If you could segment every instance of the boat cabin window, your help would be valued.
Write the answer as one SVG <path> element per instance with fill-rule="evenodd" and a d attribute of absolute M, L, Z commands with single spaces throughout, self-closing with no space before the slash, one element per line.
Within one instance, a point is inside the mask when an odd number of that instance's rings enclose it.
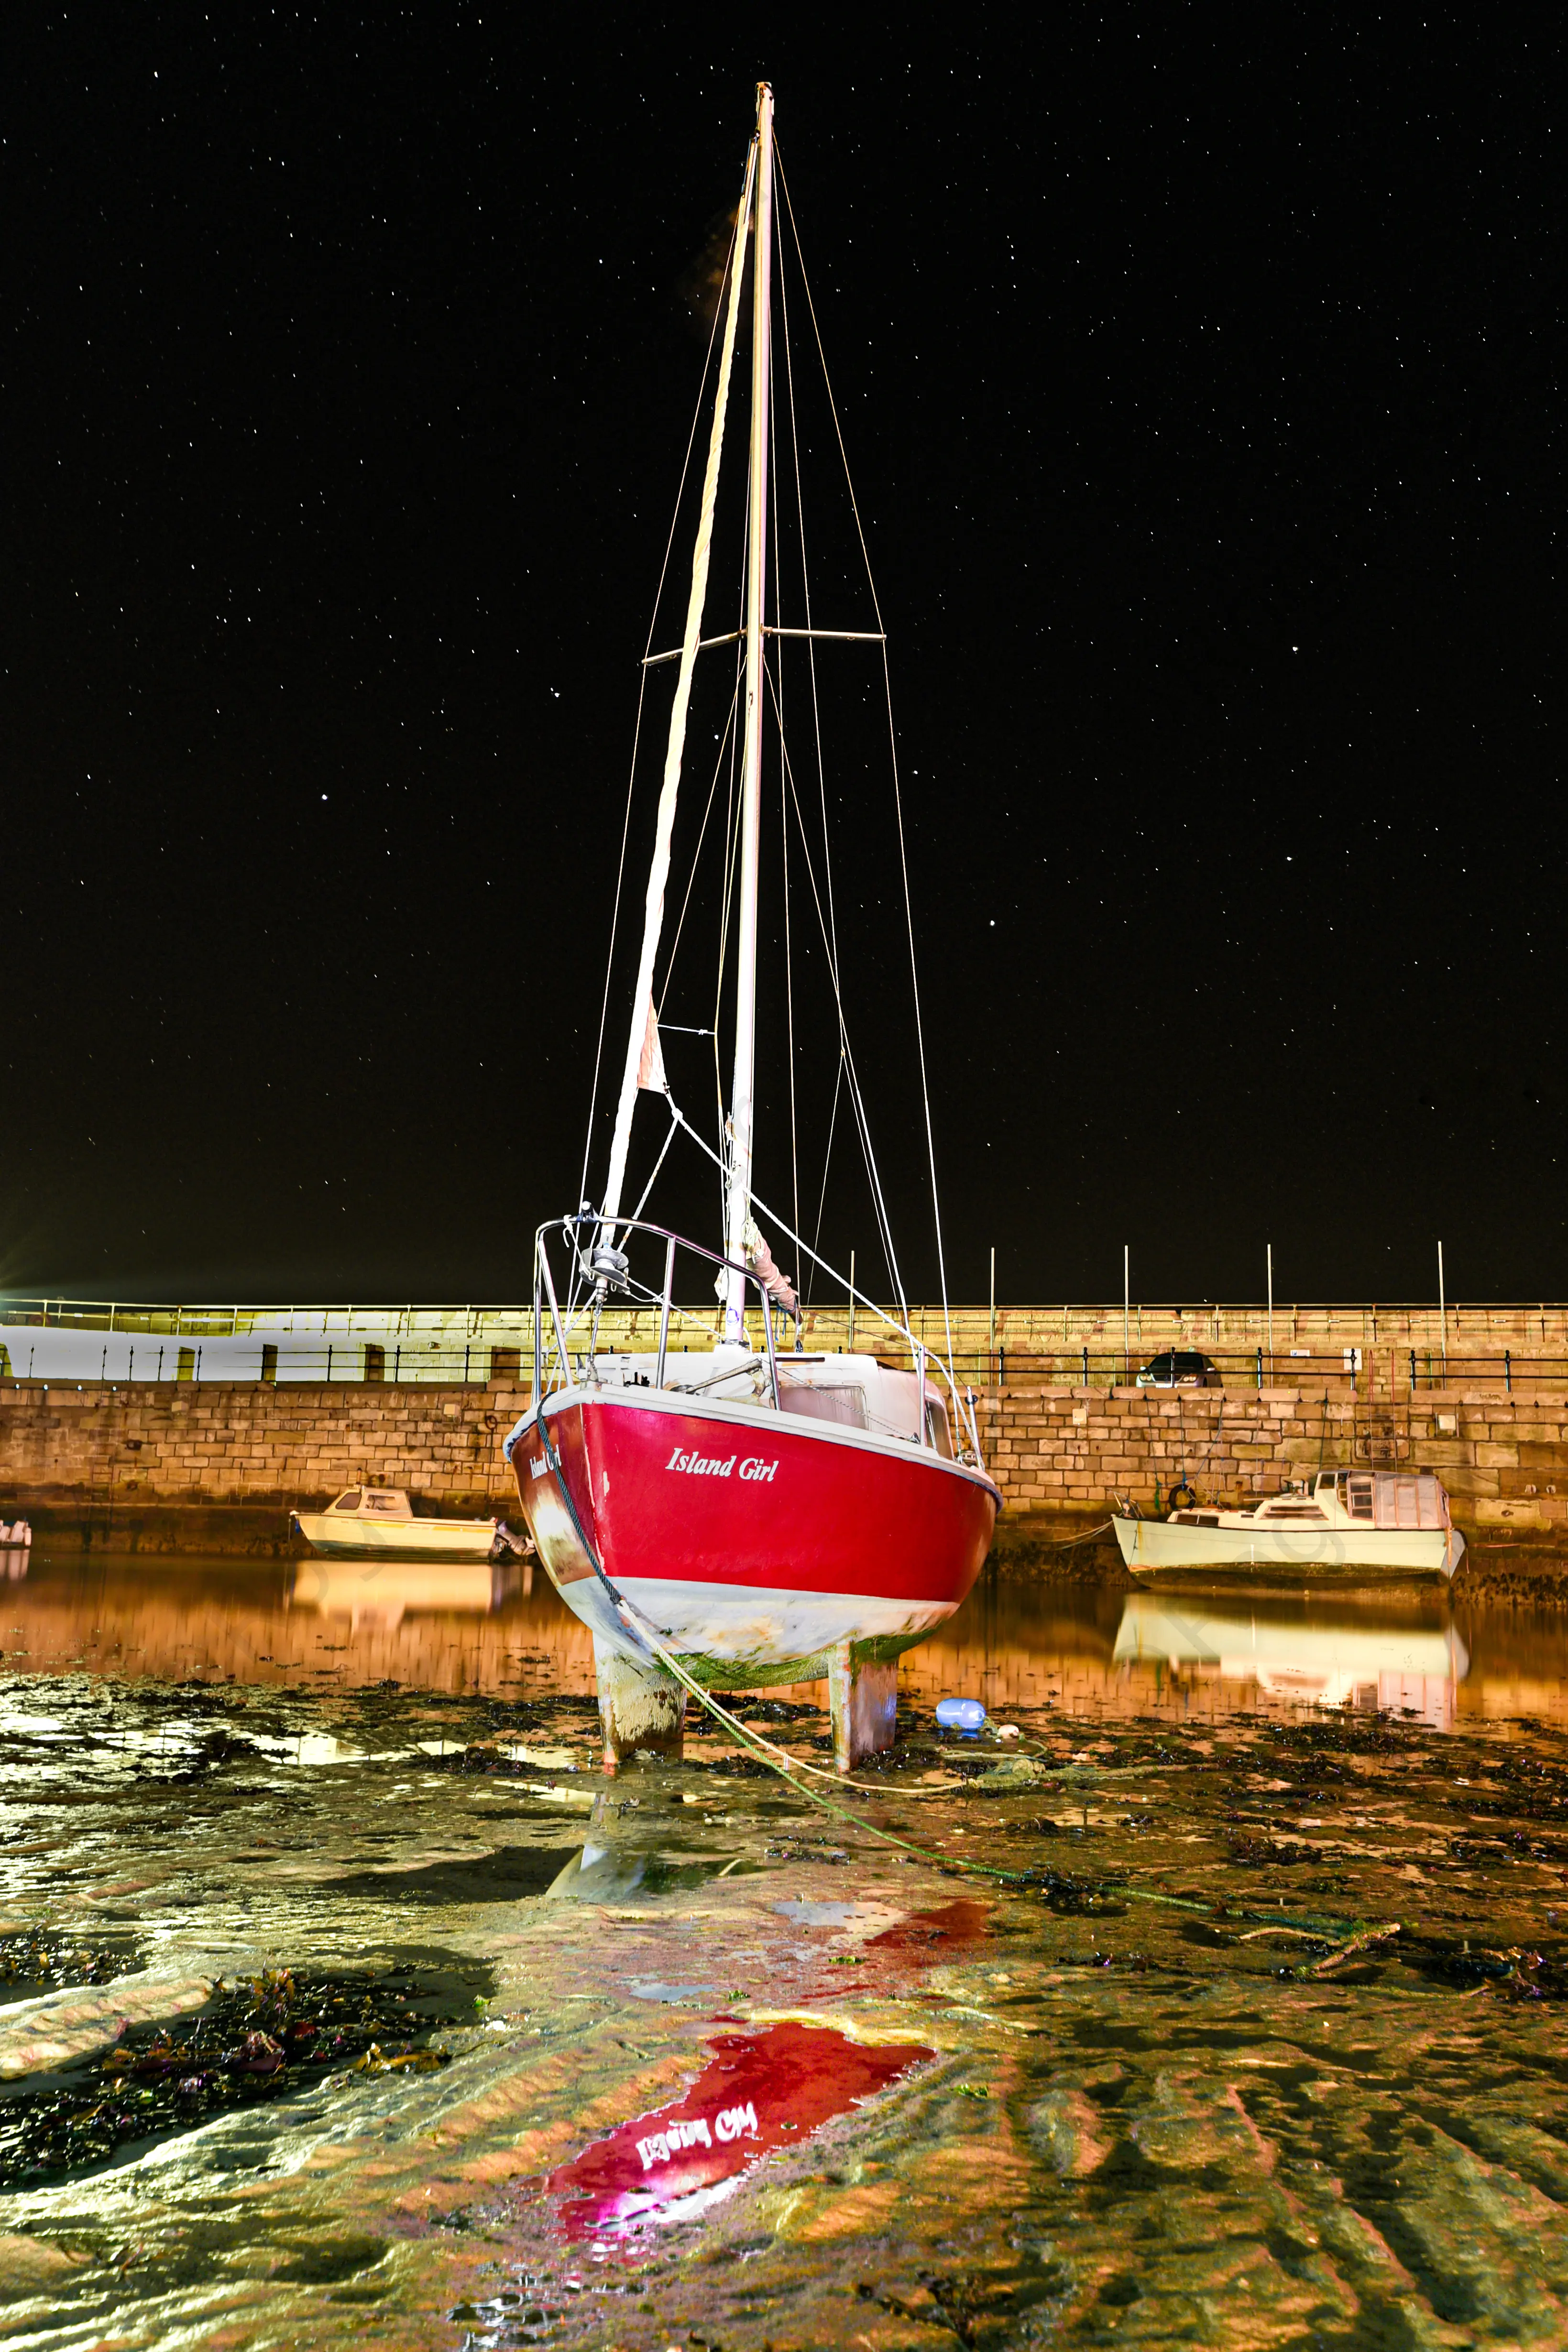
<path fill-rule="evenodd" d="M 405 1515 L 405 1498 L 401 1492 L 367 1490 L 364 1497 L 366 1509 L 379 1514 Z"/>
<path fill-rule="evenodd" d="M 358 1512 L 361 1501 L 361 1490 L 353 1488 L 341 1495 L 331 1507 L 335 1510 L 344 1512 Z"/>
<path fill-rule="evenodd" d="M 1371 1475 L 1352 1475 L 1347 1480 L 1348 1506 L 1351 1516 L 1354 1518 L 1370 1522 L 1373 1519 L 1373 1483 Z"/>
<path fill-rule="evenodd" d="M 1337 1473 L 1331 1471 L 1323 1471 L 1317 1474 L 1316 1486 L 1318 1492 L 1329 1491 L 1332 1492 L 1336 1484 Z"/>
<path fill-rule="evenodd" d="M 780 1407 L 784 1412 L 863 1430 L 867 1425 L 865 1390 L 858 1384 L 816 1387 L 786 1380 L 780 1386 Z"/>

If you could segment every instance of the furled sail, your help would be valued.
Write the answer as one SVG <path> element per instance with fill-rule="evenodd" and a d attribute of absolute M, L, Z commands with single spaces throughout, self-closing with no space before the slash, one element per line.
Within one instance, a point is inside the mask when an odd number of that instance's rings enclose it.
<path fill-rule="evenodd" d="M 756 163 L 755 142 L 749 153 L 736 228 L 714 409 L 692 564 L 691 583 L 657 819 L 655 844 L 645 903 L 645 926 L 626 1059 L 617 1108 L 603 1212 L 605 1223 L 613 1223 L 620 1209 L 634 1110 L 647 1042 L 647 1015 L 652 1009 L 654 968 L 661 929 L 692 678 L 707 593 L 712 528 Z"/>
<path fill-rule="evenodd" d="M 650 994 L 647 1000 L 645 1030 L 637 1068 L 637 1086 L 639 1090 L 668 1093 L 668 1085 L 663 1060 L 656 1010 Z"/>
<path fill-rule="evenodd" d="M 753 1219 L 748 1217 L 745 1228 L 746 1261 L 768 1294 L 784 1312 L 794 1317 L 799 1314 L 798 1297 L 788 1278 L 775 1265 L 769 1244 Z"/>

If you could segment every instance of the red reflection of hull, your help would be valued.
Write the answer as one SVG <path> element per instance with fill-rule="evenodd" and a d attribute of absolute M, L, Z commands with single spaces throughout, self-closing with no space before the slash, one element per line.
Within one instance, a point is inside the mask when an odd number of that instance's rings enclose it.
<path fill-rule="evenodd" d="M 568 2199 L 560 2215 L 569 2238 L 622 2238 L 641 2224 L 687 2219 L 731 2191 L 746 2170 L 773 2147 L 797 2147 L 819 2126 L 879 2091 L 911 2066 L 935 2054 L 921 2044 L 864 2045 L 832 2029 L 784 2022 L 759 2032 L 720 2034 L 710 2045 L 717 2053 L 682 2099 L 628 2123 L 549 2177 L 547 2190 Z"/>

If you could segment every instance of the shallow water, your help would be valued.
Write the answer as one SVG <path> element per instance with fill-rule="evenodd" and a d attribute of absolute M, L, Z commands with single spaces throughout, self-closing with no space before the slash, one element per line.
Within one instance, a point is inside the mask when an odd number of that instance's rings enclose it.
<path fill-rule="evenodd" d="M 0 2203 L 0 2340 L 50 2347 L 312 2344 L 801 2347 L 1103 2343 L 1443 2347 L 1568 2341 L 1568 2156 L 1560 1998 L 1568 1988 L 1568 1618 L 1404 1598 L 1256 1600 L 988 1581 L 949 1631 L 905 1662 L 899 1748 L 824 1810 L 703 1732 L 681 1766 L 597 1772 L 588 1640 L 550 1591 L 509 1571 L 49 1558 L 0 1590 L 4 1997 L 39 2004 L 0 2014 L 0 2151 L 50 2097 L 89 2116 L 76 2172 L 34 2172 Z M 309 2063 L 296 2015 L 327 2015 L 327 1994 L 278 2008 L 277 1972 L 352 1992 L 376 2035 Z M 133 2096 L 179 2074 L 226 2000 L 232 2070 L 197 2113 Z M 816 1689 L 740 1706 L 798 1757 L 824 1760 Z M 949 1691 L 979 1695 L 1018 1739 L 939 1736 L 931 1707 Z M 275 2033 L 249 2074 L 242 2030 L 247 1982 L 273 1987 Z"/>

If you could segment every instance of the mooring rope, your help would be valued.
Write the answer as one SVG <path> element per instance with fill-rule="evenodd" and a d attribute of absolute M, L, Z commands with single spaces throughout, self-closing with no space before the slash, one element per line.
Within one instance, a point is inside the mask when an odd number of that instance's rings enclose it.
<path fill-rule="evenodd" d="M 546 1459 L 586 1559 L 626 1632 L 641 1643 L 684 1690 L 751 1755 L 779 1775 L 797 1794 L 871 1837 L 942 1868 L 981 1876 L 998 1884 L 1026 1889 L 1035 1874 L 926 1848 L 869 1822 L 796 1777 L 801 1771 L 829 1779 L 827 1772 L 792 1756 L 737 1719 L 693 1676 L 645 1618 L 613 1585 L 584 1530 L 541 1406 L 536 1416 Z M 1119 1897 L 1209 1916 L 1213 1905 L 1117 1883 L 1114 1893 Z M 1308 1968 L 1316 1969 L 1372 1942 L 1399 1932 L 1398 1922 L 1377 1929 L 1358 1919 L 1339 1950 Z M 1268 1925 L 1296 1929 L 1331 1944 L 1344 1923 L 1318 1917 L 1296 1917 L 1281 1913 Z M 943 1795 L 943 1790 L 891 1790 L 847 1781 L 834 1774 L 836 1785 L 881 1798 Z"/>

